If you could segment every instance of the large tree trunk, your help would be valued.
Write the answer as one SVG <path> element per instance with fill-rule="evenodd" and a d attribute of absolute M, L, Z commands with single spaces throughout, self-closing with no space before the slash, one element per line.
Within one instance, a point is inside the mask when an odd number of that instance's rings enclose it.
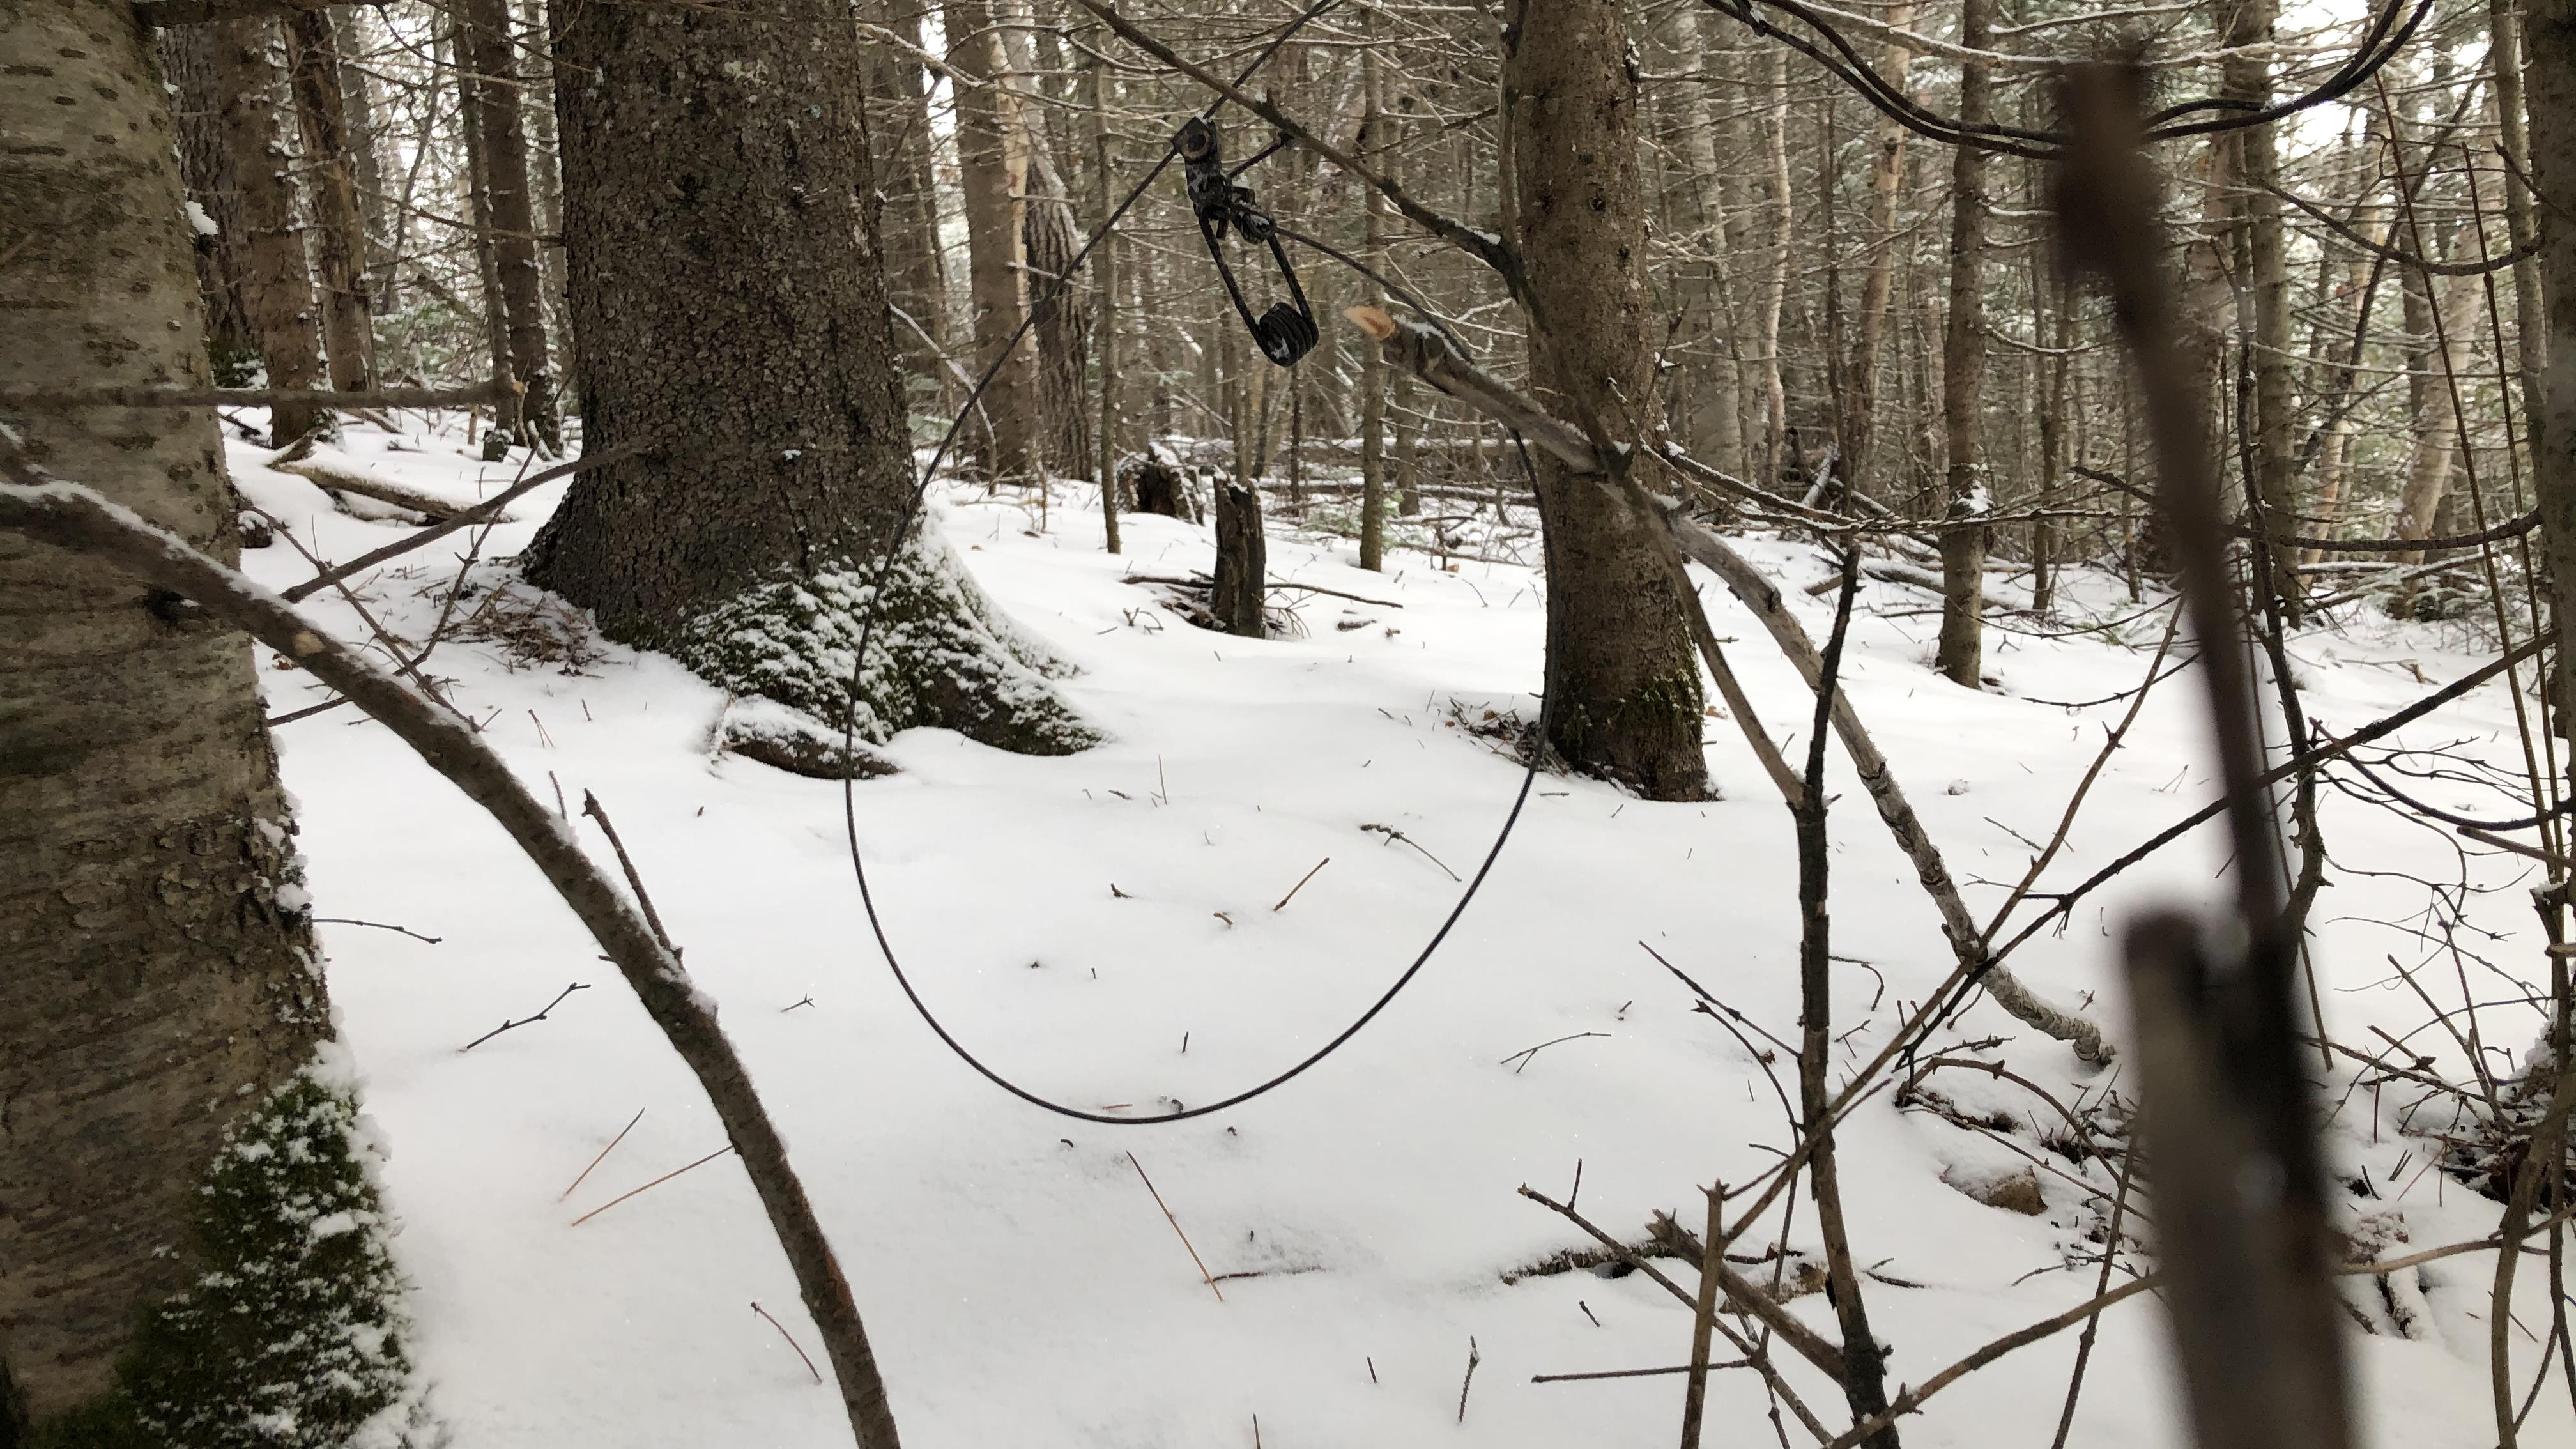
<path fill-rule="evenodd" d="M 979 378 L 988 367 L 994 374 L 979 406 L 990 428 L 972 430 L 977 462 L 986 478 L 996 481 L 1023 479 L 1035 471 L 1036 346 L 1034 337 L 1018 333 L 1028 311 L 1025 225 L 1028 146 L 1018 98 L 1000 79 L 1007 67 L 991 0 L 949 0 L 943 10 L 952 66 L 957 76 L 955 113 L 969 245 L 970 294 L 974 356 L 967 370 Z"/>
<path fill-rule="evenodd" d="M 1608 442 L 1635 443 L 1636 466 L 1651 469 L 1662 422 L 1650 328 L 1645 199 L 1640 179 L 1636 81 L 1627 66 L 1626 6 L 1619 0 L 1513 0 L 1507 11 L 1501 83 L 1507 162 L 1505 217 L 1526 269 L 1535 379 L 1554 410 L 1600 428 Z M 1547 740 L 1567 761 L 1660 800 L 1699 799 L 1706 794 L 1699 668 L 1678 588 L 1679 573 L 1664 564 L 1657 522 L 1634 513 L 1623 493 L 1538 455 L 1538 495 L 1547 538 Z M 1662 490 L 1673 486 L 1659 474 L 1639 480 Z"/>
<path fill-rule="evenodd" d="M 360 12 L 326 9 L 335 54 L 339 57 L 338 76 L 347 130 L 347 161 L 367 243 L 364 255 L 371 316 L 399 311 L 393 276 L 391 206 L 383 167 L 374 80 L 359 61 L 366 48 L 367 26 Z"/>
<path fill-rule="evenodd" d="M 213 70 L 240 203 L 243 233 L 235 252 L 242 262 L 240 281 L 246 315 L 271 387 L 314 388 L 325 384 L 318 315 L 304 239 L 295 219 L 295 189 L 289 174 L 290 157 L 278 122 L 286 90 L 277 25 L 271 19 L 257 18 L 219 22 L 212 41 Z M 330 421 L 327 413 L 302 405 L 272 411 L 272 443 L 280 447 Z"/>
<path fill-rule="evenodd" d="M 114 568 L 0 534 L 0 990 L 0 1404 L 12 1379 L 27 1411 L 41 1419 L 102 1395 L 144 1311 L 194 1276 L 186 1226 L 228 1126 L 301 1067 L 328 1031 L 326 1006 L 249 648 L 236 636 L 202 627 Z M 0 11 L 0 55 L 46 57 L 46 66 L 0 70 L 0 207 L 19 243 L 1 275 L 0 388 L 82 383 L 202 387 L 210 381 L 169 115 L 144 36 L 125 6 L 101 0 L 29 0 Z M 21 419 L 30 456 L 229 560 L 236 553 L 235 506 L 209 410 L 149 409 Z M 15 1440 L 0 1406 L 0 1440 Z"/>
<path fill-rule="evenodd" d="M 357 392 L 370 386 L 374 352 L 368 295 L 363 276 L 368 244 L 350 161 L 351 139 L 341 86 L 342 66 L 327 10 L 298 10 L 286 19 L 295 106 L 306 155 L 307 192 L 315 222 L 314 269 L 319 291 L 331 387 Z"/>
<path fill-rule="evenodd" d="M 474 74 L 468 96 L 476 112 L 471 133 L 479 142 L 492 259 L 499 284 L 512 377 L 524 390 L 516 407 L 521 442 L 534 443 L 550 453 L 562 451 L 561 428 L 544 318 L 544 274 L 537 252 L 526 134 L 508 0 L 464 0 L 458 14 L 460 59 Z"/>
<path fill-rule="evenodd" d="M 587 447 L 652 443 L 655 456 L 611 463 L 580 480 L 528 553 L 529 576 L 593 610 L 611 636 L 672 652 L 730 690 L 770 697 L 825 724 L 837 745 L 851 648 L 879 563 L 911 508 L 914 473 L 869 199 L 876 194 L 862 122 L 863 46 L 819 4 L 776 21 L 684 8 L 593 6 L 558 10 L 555 56 L 566 187 L 566 235 Z M 931 524 L 915 529 L 892 576 L 857 709 L 858 734 L 875 741 L 910 725 L 943 725 L 1004 748 L 1057 753 L 1092 741 L 1042 681 L 1048 663 L 981 596 Z"/>
<path fill-rule="evenodd" d="M 1988 207 L 1985 151 L 1962 145 L 1953 151 L 1953 208 L 1948 309 L 1943 354 L 1943 408 L 1947 456 L 1947 530 L 1941 537 L 1944 587 L 1936 666 L 1950 681 L 1974 690 L 1982 685 L 1982 576 L 1986 553 L 1986 529 L 1969 524 L 1989 507 L 1982 410 L 1987 348 L 1982 276 Z M 1963 63 L 1959 114 L 1966 121 L 1987 121 L 1991 107 L 1991 79 L 1986 65 L 1971 61 Z M 1960 34 L 1963 47 L 1985 48 L 1994 0 L 1963 0 Z"/>

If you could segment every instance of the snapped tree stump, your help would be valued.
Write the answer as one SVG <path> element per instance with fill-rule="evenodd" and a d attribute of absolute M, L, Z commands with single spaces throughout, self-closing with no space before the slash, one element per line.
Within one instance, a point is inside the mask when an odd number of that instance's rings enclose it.
<path fill-rule="evenodd" d="M 1259 497 L 1253 489 L 1228 481 L 1215 488 L 1216 555 L 1208 610 L 1218 627 L 1240 636 L 1265 638 L 1264 600 L 1266 576 L 1266 551 Z"/>

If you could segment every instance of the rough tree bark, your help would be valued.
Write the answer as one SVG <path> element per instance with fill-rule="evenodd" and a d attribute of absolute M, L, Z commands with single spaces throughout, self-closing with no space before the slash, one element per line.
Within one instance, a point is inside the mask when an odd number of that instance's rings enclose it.
<path fill-rule="evenodd" d="M 303 235 L 295 220 L 295 190 L 279 119 L 286 86 L 277 27 L 272 19 L 254 18 L 219 23 L 212 41 L 213 71 L 239 198 L 243 231 L 234 253 L 243 264 L 239 279 L 247 319 L 271 387 L 321 387 L 325 380 L 317 309 Z M 272 444 L 281 447 L 330 421 L 326 411 L 291 406 L 272 411 Z"/>
<path fill-rule="evenodd" d="M 1986 551 L 1986 529 L 1966 526 L 1988 508 L 1982 410 L 1987 341 L 1982 279 L 1988 206 L 1986 152 L 1962 145 L 1953 150 L 1953 205 L 1947 323 L 1944 341 L 1942 406 L 1948 452 L 1946 519 L 1953 526 L 1941 535 L 1944 586 L 1936 668 L 1953 683 L 1976 690 L 1982 683 L 1982 580 Z M 1988 120 L 1993 86 L 1987 65 L 1968 60 L 1961 65 L 1960 116 L 1966 121 Z M 1993 0 L 1963 0 L 1959 37 L 1964 48 L 1984 49 L 1992 23 Z"/>
<path fill-rule="evenodd" d="M 967 370 L 979 378 L 985 368 L 997 369 L 979 405 L 991 428 L 968 433 L 977 465 L 989 481 L 1027 478 L 1034 470 L 1037 372 L 1035 338 L 1025 335 L 1012 342 L 1027 312 L 1025 233 L 1027 141 L 1018 99 L 1000 79 L 1007 68 L 991 0 L 947 0 L 943 12 L 954 79 L 956 124 L 969 243 L 970 303 L 974 356 Z"/>
<path fill-rule="evenodd" d="M 204 215 L 193 235 L 203 308 L 206 343 L 218 382 L 233 385 L 245 384 L 258 364 L 258 350 L 241 293 L 239 243 L 243 233 L 239 194 L 214 71 L 215 27 L 189 26 L 158 30 L 155 45 L 170 98 L 186 199 Z"/>
<path fill-rule="evenodd" d="M 1627 66 L 1626 6 L 1618 0 L 1511 0 L 1503 40 L 1501 91 L 1506 146 L 1506 222 L 1525 269 L 1535 377 L 1551 404 L 1612 441 L 1637 444 L 1635 467 L 1657 470 L 1661 423 L 1646 285 L 1646 203 L 1640 176 L 1636 79 Z M 1639 515 L 1626 495 L 1534 453 L 1546 548 L 1548 631 L 1546 683 L 1548 743 L 1570 763 L 1662 800 L 1700 799 L 1707 792 L 1699 663 L 1674 572 L 1663 565 L 1654 519 Z M 1674 486 L 1659 475 L 1638 480 L 1663 492 Z"/>
<path fill-rule="evenodd" d="M 562 451 L 561 425 L 544 318 L 544 272 L 538 256 L 520 78 L 511 33 L 509 0 L 463 0 L 458 13 L 460 59 L 474 72 L 469 97 L 476 110 L 474 133 L 479 142 L 491 251 L 503 308 L 512 376 L 525 390 L 516 409 L 522 437 L 550 454 Z"/>
<path fill-rule="evenodd" d="M 1083 237 L 1074 222 L 1068 189 L 1041 144 L 1029 147 L 1029 203 L 1023 207 L 1024 247 L 1028 262 L 1028 289 L 1039 355 L 1037 399 L 1041 458 L 1052 471 L 1077 477 L 1093 466 L 1087 380 L 1091 327 L 1085 291 L 1077 286 L 1055 291 L 1057 280 L 1067 274 Z"/>
<path fill-rule="evenodd" d="M 2290 287 L 2282 203 L 2272 189 L 2279 181 L 2279 125 L 2234 133 L 2245 184 L 2235 203 L 2242 215 L 2251 283 L 2244 329 L 2251 339 L 2253 476 L 2244 480 L 2277 528 L 2299 518 L 2293 389 L 2294 357 L 2290 348 Z M 2273 96 L 2269 46 L 2274 39 L 2278 0 L 2242 0 L 2230 26 L 2229 43 L 2241 50 L 2226 63 L 2223 80 L 2228 94 L 2256 106 L 2268 104 Z M 2293 550 L 2273 549 L 2271 586 L 2291 624 L 2299 621 L 2301 595 Z"/>
<path fill-rule="evenodd" d="M 1092 260 L 1099 389 L 1095 470 L 1100 485 L 1106 552 L 1121 553 L 1118 454 L 1120 379 L 1117 332 L 1120 246 L 1114 229 L 1103 233 Z M 1096 226 L 1105 227 L 1117 200 L 1113 159 L 1113 137 L 1108 118 L 1116 86 L 1110 67 L 1102 58 L 1086 52 L 1092 120 L 1090 138 L 1094 153 L 1091 182 Z"/>
<path fill-rule="evenodd" d="M 315 223 L 313 258 L 331 386 L 342 391 L 364 391 L 371 385 L 374 351 L 368 292 L 364 280 L 366 234 L 350 160 L 352 147 L 341 85 L 342 65 L 327 10 L 298 10 L 285 20 L 295 108 L 304 145 L 307 192 Z"/>
<path fill-rule="evenodd" d="M 316 951 L 292 862 L 291 817 L 277 782 L 251 656 L 237 638 L 205 628 L 117 569 L 3 535 L 0 542 L 0 994 L 0 1266 L 0 1371 L 39 1418 L 98 1397 L 145 1308 L 190 1281 L 185 1223 L 228 1123 L 303 1066 L 329 1028 Z M 46 66 L 0 70 L 0 211 L 21 241 L 0 276 L 0 388 L 50 383 L 72 376 L 139 385 L 202 386 L 210 381 L 170 119 L 145 39 L 125 7 L 102 0 L 29 0 L 0 11 L 0 55 L 48 57 Z M 236 554 L 235 510 L 211 410 L 165 408 L 9 419 L 32 455 L 222 558 Z"/>
<path fill-rule="evenodd" d="M 611 636 L 671 652 L 729 690 L 766 696 L 822 724 L 837 749 L 852 647 L 884 554 L 913 503 L 908 433 L 879 257 L 869 243 L 875 187 L 862 123 L 864 50 L 856 33 L 822 23 L 838 12 L 813 0 L 806 9 L 771 14 L 629 6 L 572 7 L 556 12 L 555 61 L 565 177 L 571 309 L 581 353 L 586 446 L 650 443 L 654 456 L 607 464 L 577 484 L 527 554 L 529 577 L 592 609 Z M 858 735 L 876 741 L 910 725 L 944 725 L 1003 748 L 1058 753 L 1093 742 L 1044 681 L 1060 670 L 983 598 L 933 525 L 913 529 L 892 573 L 855 712 Z"/>

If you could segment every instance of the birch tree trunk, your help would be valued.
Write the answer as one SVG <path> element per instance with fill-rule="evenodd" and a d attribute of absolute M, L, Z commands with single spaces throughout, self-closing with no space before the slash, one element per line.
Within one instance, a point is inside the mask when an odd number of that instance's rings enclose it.
<path fill-rule="evenodd" d="M 300 898 L 290 812 L 277 780 L 251 654 L 238 637 L 202 626 L 115 568 L 0 532 L 0 648 L 8 683 L 0 708 L 0 1087 L 7 1123 L 0 1173 L 0 1402 L 13 1380 L 24 1411 L 41 1420 L 100 1397 L 145 1310 L 192 1280 L 187 1223 L 227 1127 L 300 1068 L 329 1030 L 319 957 Z M 31 0 L 0 10 L 0 54 L 49 57 L 47 66 L 0 69 L 0 205 L 21 241 L 0 276 L 0 313 L 13 319 L 0 354 L 0 388 L 35 388 L 68 379 L 154 387 L 209 385 L 189 231 L 160 76 L 128 7 L 99 0 Z M 211 410 L 162 408 L 25 419 L 29 456 L 227 559 L 237 556 L 235 504 Z M 279 161 L 263 151 L 249 158 L 272 181 Z"/>

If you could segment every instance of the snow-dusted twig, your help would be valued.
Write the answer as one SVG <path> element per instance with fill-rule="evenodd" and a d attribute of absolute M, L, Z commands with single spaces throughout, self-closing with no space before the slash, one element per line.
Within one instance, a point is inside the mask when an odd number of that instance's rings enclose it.
<path fill-rule="evenodd" d="M 13 435 L 0 434 L 0 528 L 117 565 L 146 582 L 194 601 L 212 616 L 294 659 L 380 722 L 496 820 L 547 878 L 620 971 L 666 1039 L 692 1070 L 745 1164 L 834 1366 L 855 1442 L 863 1449 L 889 1449 L 898 1442 L 886 1392 L 846 1279 L 773 1123 L 707 999 L 559 819 L 536 800 L 502 760 L 463 723 L 420 697 L 363 655 L 313 629 L 280 597 L 93 490 L 49 479 L 26 460 Z"/>
<path fill-rule="evenodd" d="M 328 918 L 314 917 L 314 924 L 346 924 L 395 932 L 429 944 L 439 944 L 444 938 L 423 934 L 403 926 L 349 918 Z"/>
<path fill-rule="evenodd" d="M 1462 1384 L 1456 1423 L 1463 1424 L 1469 1393 L 1471 1389 L 1473 1375 L 1482 1358 L 1475 1337 L 1470 1335 L 1470 1349 Z"/>

